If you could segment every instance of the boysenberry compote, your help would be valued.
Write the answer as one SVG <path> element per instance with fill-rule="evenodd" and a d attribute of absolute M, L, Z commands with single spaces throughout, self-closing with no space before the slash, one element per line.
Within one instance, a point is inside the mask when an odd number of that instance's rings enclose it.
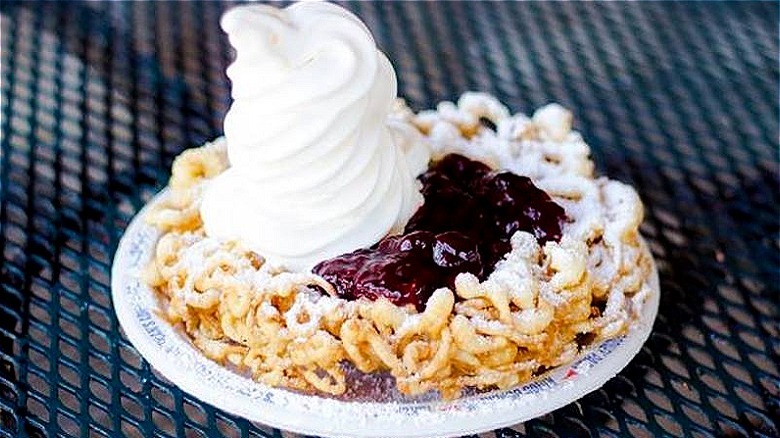
<path fill-rule="evenodd" d="M 420 310 L 435 289 L 444 286 L 453 286 L 455 277 L 462 272 L 468 272 L 482 277 L 483 269 L 477 242 L 464 234 L 456 231 L 449 231 L 437 234 L 427 231 L 415 231 L 403 235 L 387 237 L 369 249 L 363 249 L 322 262 L 315 267 L 313 271 L 332 283 L 340 296 L 347 299 L 355 299 L 363 297 L 373 300 L 384 297 L 397 304 L 413 304 Z"/>
<path fill-rule="evenodd" d="M 425 201 L 409 221 L 403 235 L 386 237 L 371 248 L 362 249 L 324 261 L 314 267 L 313 271 L 334 285 L 339 295 L 346 299 L 368 298 L 374 300 L 382 296 L 399 305 L 412 304 L 420 311 L 434 290 L 441 287 L 453 287 L 455 277 L 462 272 L 468 272 L 484 279 L 511 248 L 509 241 L 514 232 L 525 231 L 533 234 L 541 244 L 561 239 L 561 224 L 565 217 L 565 211 L 528 178 L 504 171 L 493 171 L 486 165 L 457 154 L 450 154 L 435 163 L 419 178 L 423 185 L 422 191 Z"/>

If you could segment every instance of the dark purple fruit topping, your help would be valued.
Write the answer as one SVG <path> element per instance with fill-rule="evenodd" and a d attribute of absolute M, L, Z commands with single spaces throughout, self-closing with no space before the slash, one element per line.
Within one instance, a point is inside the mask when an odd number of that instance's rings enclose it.
<path fill-rule="evenodd" d="M 423 185 L 422 191 L 425 202 L 411 218 L 403 235 L 386 237 L 370 249 L 362 249 L 321 262 L 312 270 L 334 285 L 339 295 L 346 299 L 367 298 L 373 300 L 384 297 L 399 305 L 412 304 L 419 310 L 423 309 L 426 301 L 438 287 L 454 287 L 454 279 L 460 272 L 470 272 L 483 280 L 511 248 L 509 240 L 516 231 L 525 231 L 533 234 L 541 244 L 561 239 L 561 224 L 566 218 L 564 210 L 544 192 L 536 187 L 529 178 L 506 172 L 490 171 L 489 166 L 456 154 L 450 154 L 432 165 L 428 171 L 419 178 Z"/>
<path fill-rule="evenodd" d="M 340 296 L 350 300 L 364 297 L 373 300 L 384 297 L 397 304 L 413 304 L 421 311 L 427 299 L 437 288 L 445 286 L 453 287 L 455 277 L 462 272 L 470 272 L 480 277 L 483 273 L 477 243 L 464 234 L 452 231 L 435 235 L 426 231 L 417 231 L 401 236 L 393 236 L 384 239 L 372 249 L 363 249 L 327 260 L 314 267 L 313 271 L 333 284 Z"/>

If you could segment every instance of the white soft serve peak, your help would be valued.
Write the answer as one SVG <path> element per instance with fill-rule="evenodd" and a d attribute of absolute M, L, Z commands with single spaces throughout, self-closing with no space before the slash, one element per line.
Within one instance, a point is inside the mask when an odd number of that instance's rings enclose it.
<path fill-rule="evenodd" d="M 295 270 L 307 270 L 321 260 L 375 243 L 387 234 L 400 230 L 422 201 L 415 173 L 421 168 L 419 149 L 408 159 L 401 145 L 409 144 L 408 139 L 394 138 L 404 131 L 389 128 L 387 119 L 396 95 L 396 74 L 386 57 L 378 50 L 368 29 L 357 17 L 339 6 L 327 3 L 299 3 L 282 10 L 264 5 L 239 6 L 225 13 L 221 24 L 238 56 L 227 72 L 232 84 L 232 102 L 224 127 L 231 167 L 209 184 L 200 209 L 207 234 L 217 238 L 238 239 L 271 261 Z"/>

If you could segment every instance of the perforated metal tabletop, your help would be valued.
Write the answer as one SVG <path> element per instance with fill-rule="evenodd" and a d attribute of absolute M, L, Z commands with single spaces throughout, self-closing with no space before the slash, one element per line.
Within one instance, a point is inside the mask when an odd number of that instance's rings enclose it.
<path fill-rule="evenodd" d="M 574 109 L 577 127 L 591 145 L 598 171 L 635 185 L 646 203 L 647 216 L 642 229 L 659 264 L 663 294 L 655 331 L 642 351 L 625 370 L 601 389 L 553 413 L 521 425 L 484 434 L 491 437 L 668 436 L 780 437 L 780 184 L 778 162 L 778 3 L 393 3 L 348 3 L 368 24 L 398 70 L 400 93 L 418 110 L 472 89 L 495 93 L 514 110 L 528 112 L 552 100 Z M 172 159 L 178 152 L 218 136 L 230 96 L 224 70 L 232 56 L 217 21 L 228 4 L 214 2 L 166 3 L 18 3 L 2 1 L 0 199 L 0 436 L 231 436 L 279 437 L 287 434 L 236 418 L 188 396 L 157 375 L 122 336 L 109 299 L 109 269 L 116 244 L 130 218 L 167 180 Z"/>

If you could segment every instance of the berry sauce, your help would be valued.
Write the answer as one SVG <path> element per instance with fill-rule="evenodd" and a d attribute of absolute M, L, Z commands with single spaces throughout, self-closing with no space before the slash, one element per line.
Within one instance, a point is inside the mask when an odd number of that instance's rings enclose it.
<path fill-rule="evenodd" d="M 566 218 L 564 209 L 533 184 L 529 178 L 504 171 L 491 171 L 488 166 L 460 155 L 450 154 L 434 164 L 419 179 L 423 185 L 422 191 L 425 201 L 409 221 L 402 235 L 388 236 L 368 249 L 362 249 L 326 260 L 314 267 L 313 271 L 333 284 L 339 296 L 350 301 L 362 297 L 373 300 L 383 297 L 398 305 L 411 304 L 421 311 L 432 292 L 441 287 L 454 287 L 455 277 L 462 272 L 469 272 L 483 280 L 511 248 L 509 240 L 516 231 L 525 231 L 534 235 L 540 244 L 561 239 L 561 224 Z"/>

